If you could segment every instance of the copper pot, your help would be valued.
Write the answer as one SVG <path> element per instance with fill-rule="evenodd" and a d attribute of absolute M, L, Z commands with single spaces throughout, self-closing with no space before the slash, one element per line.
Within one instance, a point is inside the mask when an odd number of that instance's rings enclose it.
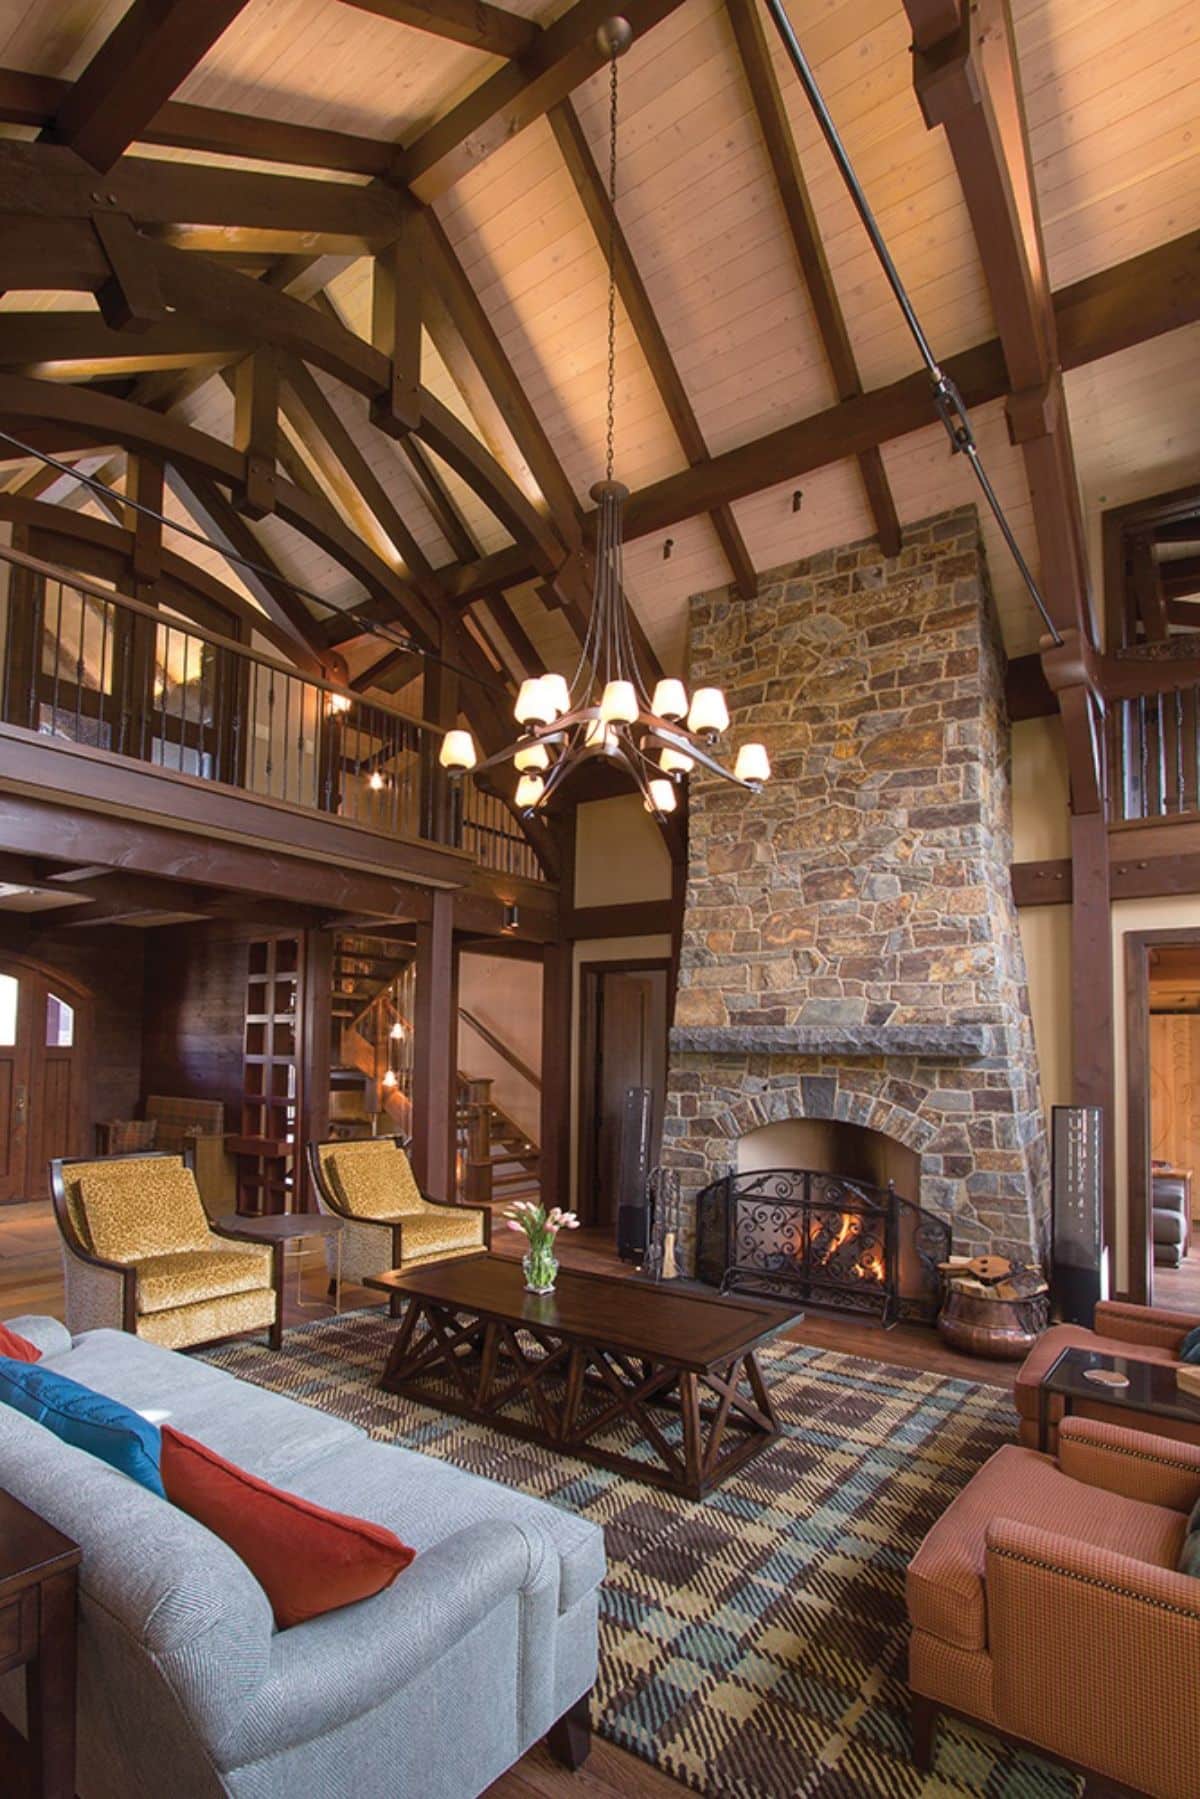
<path fill-rule="evenodd" d="M 1048 1298 L 1044 1294 L 1022 1299 L 987 1298 L 952 1288 L 947 1293 L 937 1320 L 937 1327 L 944 1341 L 951 1347 L 964 1353 L 998 1359 L 1020 1360 L 1029 1352 L 1048 1323 Z"/>

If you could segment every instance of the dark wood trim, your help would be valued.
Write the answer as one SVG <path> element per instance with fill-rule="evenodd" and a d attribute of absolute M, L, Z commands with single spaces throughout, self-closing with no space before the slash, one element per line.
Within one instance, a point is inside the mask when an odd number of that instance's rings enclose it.
<path fill-rule="evenodd" d="M 1070 904 L 1072 900 L 1072 864 L 1070 857 L 1012 864 L 1010 871 L 1013 899 L 1018 908 L 1063 904 Z"/>
<path fill-rule="evenodd" d="M 565 908 L 562 915 L 561 935 L 567 941 L 633 937 L 655 934 L 669 934 L 674 927 L 675 909 L 671 899 L 658 900 L 598 906 Z"/>
<path fill-rule="evenodd" d="M 541 1076 L 536 1072 L 505 1042 L 472 1012 L 461 1006 L 458 1010 L 458 1017 L 516 1072 L 527 1082 L 540 1092 L 542 1084 Z"/>
<path fill-rule="evenodd" d="M 434 1199 L 452 1201 L 456 1190 L 455 1173 L 457 1082 L 457 958 L 453 932 L 453 901 L 450 893 L 438 892 L 433 895 L 430 917 L 418 923 L 416 937 L 416 983 L 412 1112 L 414 1172 L 421 1192 Z"/>
<path fill-rule="evenodd" d="M 1102 812 L 1073 815 L 1071 822 L 1072 908 L 1071 955 L 1073 1103 L 1102 1108 L 1103 1127 L 1104 1244 L 1111 1257 L 1116 1239 L 1116 1212 L 1114 990 L 1112 964 L 1112 933 L 1107 830 Z"/>
<path fill-rule="evenodd" d="M 1041 656 L 1035 653 L 1010 659 L 1007 663 L 1005 677 L 1005 697 L 1010 724 L 1038 718 L 1056 716 L 1059 710 L 1057 699 L 1046 678 Z"/>
<path fill-rule="evenodd" d="M 1150 1304 L 1153 1292 L 1153 1246 L 1150 1228 L 1150 1037 L 1149 955 L 1152 947 L 1168 945 L 1200 945 L 1200 927 L 1179 927 L 1124 933 L 1127 1156 L 1126 1179 L 1126 1243 L 1129 1271 L 1126 1298 L 1137 1304 Z"/>
<path fill-rule="evenodd" d="M 913 1691 L 911 1698 L 910 1721 L 914 1748 L 913 1761 L 921 1773 L 931 1773 L 933 1766 L 937 1726 L 939 1718 L 957 1719 L 1004 1743 L 1047 1760 L 1073 1774 L 1084 1777 L 1083 1799 L 1153 1799 L 1144 1789 L 1134 1789 L 1101 1775 L 1086 1766 L 1057 1755 L 1046 1747 L 1001 1729 L 993 1723 Z"/>
<path fill-rule="evenodd" d="M 571 1182 L 571 1128 L 572 950 L 568 944 L 552 943 L 544 946 L 542 962 L 542 1055 L 543 1078 L 540 1110 L 539 1163 L 540 1192 L 543 1202 L 569 1209 Z"/>
<path fill-rule="evenodd" d="M 595 1202 L 591 1157 L 596 1131 L 596 1076 L 599 1066 L 597 1051 L 599 983 L 607 973 L 664 972 L 667 978 L 668 998 L 667 1032 L 672 1022 L 669 1001 L 673 962 L 671 957 L 630 957 L 581 961 L 578 966 L 578 1032 L 576 1040 L 578 1075 L 574 1109 L 576 1121 L 576 1207 L 584 1224 L 595 1223 Z M 661 1131 L 661 1119 L 655 1123 Z"/>
<path fill-rule="evenodd" d="M 359 10 L 501 57 L 517 58 L 532 50 L 541 32 L 537 24 L 484 0 L 342 0 Z"/>

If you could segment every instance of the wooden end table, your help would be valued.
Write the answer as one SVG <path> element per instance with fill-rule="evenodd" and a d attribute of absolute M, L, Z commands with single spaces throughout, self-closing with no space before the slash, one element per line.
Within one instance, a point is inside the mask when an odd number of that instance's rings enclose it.
<path fill-rule="evenodd" d="M 380 1383 L 383 1388 L 696 1500 L 773 1442 L 780 1429 L 755 1352 L 804 1316 L 790 1307 L 745 1297 L 720 1298 L 674 1292 L 666 1286 L 572 1271 L 560 1272 L 553 1294 L 528 1293 L 519 1262 L 483 1254 L 371 1278 L 364 1284 L 406 1304 Z M 613 1444 L 613 1430 L 627 1432 L 624 1444 Z"/>
<path fill-rule="evenodd" d="M 340 1314 L 344 1220 L 329 1214 L 296 1212 L 258 1215 L 227 1214 L 215 1220 L 217 1229 L 268 1243 L 298 1242 L 305 1237 L 335 1238 L 336 1247 L 334 1284 L 335 1294 L 335 1310 Z M 313 1302 L 303 1300 L 302 1269 L 298 1260 L 296 1272 L 296 1304 L 299 1309 L 324 1309 Z"/>
<path fill-rule="evenodd" d="M 27 1735 L 24 1758 L 25 1790 L 41 1799 L 72 1799 L 75 1790 L 76 1616 L 77 1571 L 81 1558 L 81 1548 L 8 1493 L 0 1489 L 0 1674 L 22 1666 L 26 1667 Z M 4 1791 L 20 1793 L 21 1785 L 8 1786 L 6 1772 Z"/>
<path fill-rule="evenodd" d="M 1062 1399 L 1064 1417 L 1070 1416 L 1076 1403 L 1088 1402 L 1138 1414 L 1162 1417 L 1194 1425 L 1200 1432 L 1200 1400 L 1188 1394 L 1177 1385 L 1174 1365 L 1140 1361 L 1133 1358 L 1077 1348 L 1065 1349 L 1042 1377 L 1038 1391 L 1038 1449 L 1047 1452 L 1050 1427 L 1050 1396 L 1055 1395 Z M 1087 1379 L 1088 1370 L 1119 1373 L 1128 1379 L 1126 1387 L 1112 1387 Z M 1135 1416 L 1129 1422 L 1137 1426 Z"/>

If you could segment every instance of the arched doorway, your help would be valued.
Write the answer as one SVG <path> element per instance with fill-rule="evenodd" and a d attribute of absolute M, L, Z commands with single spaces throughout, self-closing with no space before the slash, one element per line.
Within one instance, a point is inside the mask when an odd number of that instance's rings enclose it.
<path fill-rule="evenodd" d="M 53 1156 L 86 1153 L 92 1019 L 91 994 L 76 981 L 47 966 L 25 958 L 0 954 L 0 1204 L 47 1198 L 48 1189 L 47 1163 Z"/>

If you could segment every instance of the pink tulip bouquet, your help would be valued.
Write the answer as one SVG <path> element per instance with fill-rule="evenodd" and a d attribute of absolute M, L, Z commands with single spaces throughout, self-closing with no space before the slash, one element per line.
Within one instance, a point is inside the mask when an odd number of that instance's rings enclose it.
<path fill-rule="evenodd" d="M 529 1246 L 523 1258 L 527 1290 L 542 1294 L 552 1292 L 559 1268 L 554 1251 L 559 1229 L 579 1229 L 579 1220 L 576 1214 L 556 1207 L 547 1212 L 544 1206 L 527 1200 L 515 1201 L 504 1215 L 509 1229 L 526 1236 Z"/>

